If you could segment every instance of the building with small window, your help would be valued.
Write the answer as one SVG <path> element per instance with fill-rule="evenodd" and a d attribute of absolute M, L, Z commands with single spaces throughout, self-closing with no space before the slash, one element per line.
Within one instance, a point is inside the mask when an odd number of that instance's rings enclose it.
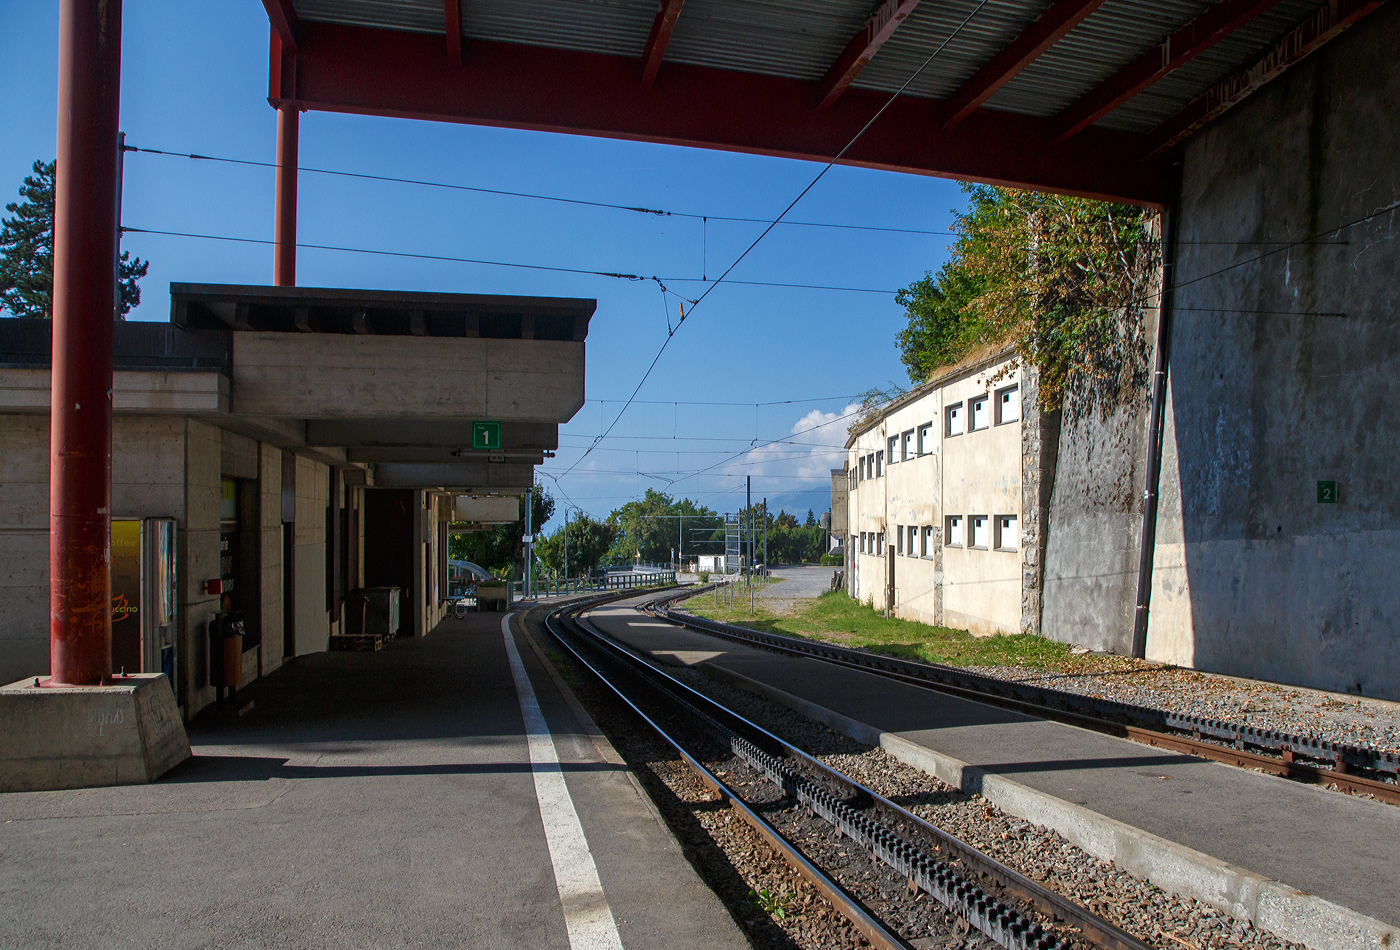
<path fill-rule="evenodd" d="M 1028 458 L 1033 466 L 1039 453 L 1025 453 L 1026 426 L 1022 413 L 1024 371 L 1015 353 L 1004 351 L 964 363 L 891 402 L 851 432 L 847 445 L 847 590 L 853 597 L 907 619 L 967 629 L 981 635 L 1039 630 L 1038 541 L 1023 515 L 1027 485 L 1035 508 L 1039 477 L 1022 471 Z"/>

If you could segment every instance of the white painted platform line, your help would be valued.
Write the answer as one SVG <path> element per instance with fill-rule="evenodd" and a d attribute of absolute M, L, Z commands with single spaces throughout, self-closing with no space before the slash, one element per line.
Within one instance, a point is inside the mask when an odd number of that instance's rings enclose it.
<path fill-rule="evenodd" d="M 561 770 L 556 749 L 510 631 L 510 613 L 502 619 L 503 636 L 524 722 L 538 803 L 572 950 L 622 950 L 622 943 L 609 905 L 602 888 L 592 856 Z"/>

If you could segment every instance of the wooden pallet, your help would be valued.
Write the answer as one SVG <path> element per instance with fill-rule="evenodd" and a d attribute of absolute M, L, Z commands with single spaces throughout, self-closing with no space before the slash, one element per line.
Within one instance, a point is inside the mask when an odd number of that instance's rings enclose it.
<path fill-rule="evenodd" d="M 333 651 L 354 652 L 374 652 L 383 649 L 383 637 L 376 634 L 364 634 L 362 635 L 337 635 L 329 638 L 329 649 Z"/>

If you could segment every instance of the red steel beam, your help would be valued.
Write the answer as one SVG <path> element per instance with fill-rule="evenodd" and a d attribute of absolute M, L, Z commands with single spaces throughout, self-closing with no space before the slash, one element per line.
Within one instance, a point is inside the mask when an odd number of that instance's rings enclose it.
<path fill-rule="evenodd" d="M 295 107 L 284 104 L 278 108 L 277 149 L 277 162 L 275 186 L 274 260 L 274 286 L 296 286 L 297 186 L 298 167 L 299 113 Z"/>
<path fill-rule="evenodd" d="M 1058 0 L 1010 43 L 983 66 L 945 101 L 944 128 L 951 129 L 968 116 L 1050 47 L 1101 6 L 1106 0 Z"/>
<path fill-rule="evenodd" d="M 50 601 L 51 683 L 94 686 L 111 677 L 110 517 L 113 330 L 120 63 L 122 0 L 61 0 L 53 263 L 50 500 Z"/>
<path fill-rule="evenodd" d="M 1148 153 L 1155 156 L 1178 144 L 1341 33 L 1363 17 L 1383 5 L 1386 0 L 1332 0 L 1298 25 L 1253 64 L 1226 77 L 1163 122 L 1148 134 Z"/>
<path fill-rule="evenodd" d="M 444 0 L 445 28 L 445 34 L 450 61 L 455 64 L 459 64 L 462 60 L 462 29 L 461 0 Z"/>
<path fill-rule="evenodd" d="M 296 39 L 300 24 L 291 0 L 262 0 L 272 27 L 286 49 L 292 52 L 296 51 Z"/>
<path fill-rule="evenodd" d="M 841 109 L 813 110 L 814 82 L 682 64 L 669 64 L 666 83 L 649 87 L 638 84 L 635 59 L 511 43 L 475 41 L 467 64 L 452 69 L 445 64 L 435 35 L 308 22 L 300 32 L 295 100 L 281 100 L 275 86 L 269 95 L 274 106 L 285 103 L 302 109 L 434 120 L 589 135 L 825 161 L 837 155 L 888 98 L 885 93 L 848 89 Z M 1157 206 L 1167 198 L 1166 164 L 1143 161 L 1140 135 L 1095 128 L 1064 146 L 1049 147 L 1046 119 L 981 109 L 949 134 L 931 121 L 929 102 L 902 96 L 844 156 L 843 164 L 986 182 Z"/>
<path fill-rule="evenodd" d="M 659 9 L 652 26 L 643 54 L 643 70 L 642 85 L 649 86 L 654 82 L 685 0 L 661 0 Z"/>
<path fill-rule="evenodd" d="M 821 97 L 817 109 L 827 109 L 841 96 L 887 40 L 893 35 L 918 4 L 919 0 L 885 0 L 872 14 L 836 59 L 821 82 Z"/>
<path fill-rule="evenodd" d="M 1221 0 L 1167 38 L 1163 43 L 1143 55 L 1064 110 L 1052 122 L 1053 140 L 1057 145 L 1068 140 L 1196 56 L 1277 4 L 1280 0 Z"/>

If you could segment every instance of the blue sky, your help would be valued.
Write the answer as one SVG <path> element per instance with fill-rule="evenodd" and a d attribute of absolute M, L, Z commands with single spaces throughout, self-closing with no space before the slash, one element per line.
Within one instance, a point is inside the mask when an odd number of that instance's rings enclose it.
<path fill-rule="evenodd" d="M 907 381 L 893 341 L 905 320 L 892 295 L 742 286 L 716 287 L 677 334 L 635 403 L 601 445 L 563 478 L 555 495 L 599 516 L 650 487 L 688 495 L 721 512 L 742 505 L 743 475 L 754 475 L 754 496 L 802 513 L 829 508 L 828 468 L 839 464 L 850 397 L 889 380 Z M 301 119 L 301 166 L 469 185 L 708 215 L 772 219 L 812 180 L 821 166 L 794 161 L 604 139 L 310 112 Z M 658 276 L 677 294 L 693 299 L 756 238 L 764 225 L 651 215 L 303 173 L 300 184 L 299 241 Z M 260 161 L 274 160 L 275 114 L 267 103 L 268 23 L 258 0 L 125 0 L 121 127 L 130 145 Z M 677 297 L 664 301 L 657 284 L 512 268 L 425 261 L 302 249 L 297 260 L 300 285 L 590 297 L 599 301 L 588 339 L 587 404 L 561 431 L 561 450 L 542 470 L 559 477 L 617 415 L 675 322 Z M 273 171 L 150 155 L 127 155 L 123 221 L 128 227 L 269 239 L 273 228 Z M 848 286 L 893 291 L 945 261 L 949 238 L 936 235 L 779 226 L 732 273 L 732 279 Z M 33 160 L 55 154 L 57 3 L 0 3 L 0 81 L 9 92 L 0 116 L 0 196 L 10 202 Z M 790 220 L 944 232 L 964 198 L 955 183 L 937 179 L 836 167 L 794 208 Z M 170 281 L 270 284 L 273 252 L 265 246 L 128 234 L 122 246 L 152 263 L 134 319 L 167 320 Z M 788 439 L 720 465 L 753 443 Z"/>

